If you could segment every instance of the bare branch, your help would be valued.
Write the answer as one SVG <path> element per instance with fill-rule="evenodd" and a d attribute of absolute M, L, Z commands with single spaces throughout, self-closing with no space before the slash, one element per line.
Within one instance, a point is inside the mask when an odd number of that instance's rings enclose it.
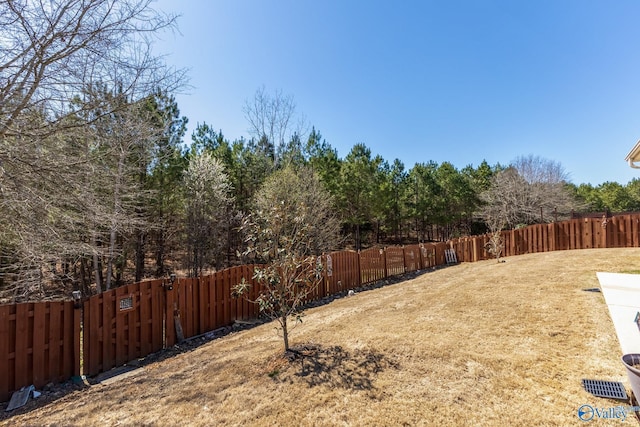
<path fill-rule="evenodd" d="M 175 17 L 158 13 L 150 7 L 151 0 L 53 0 L 46 2 L 35 2 L 27 0 L 14 0 L 0 3 L 0 136 L 18 134 L 15 123 L 19 115 L 28 110 L 39 109 L 50 123 L 74 112 L 70 107 L 70 100 L 81 93 L 85 86 L 99 82 L 114 87 L 118 83 L 130 98 L 141 97 L 160 87 L 174 89 L 184 82 L 184 72 L 169 69 L 150 53 L 151 41 L 150 35 L 175 25 Z"/>
<path fill-rule="evenodd" d="M 308 129 L 305 123 L 304 116 L 296 117 L 296 106 L 293 96 L 283 94 L 282 90 L 276 90 L 272 96 L 268 94 L 263 86 L 256 91 L 252 100 L 245 101 L 244 111 L 245 117 L 249 124 L 249 132 L 257 141 L 264 140 L 269 144 L 265 151 L 273 152 L 274 160 L 278 163 L 288 141 L 296 134 L 303 140 Z"/>

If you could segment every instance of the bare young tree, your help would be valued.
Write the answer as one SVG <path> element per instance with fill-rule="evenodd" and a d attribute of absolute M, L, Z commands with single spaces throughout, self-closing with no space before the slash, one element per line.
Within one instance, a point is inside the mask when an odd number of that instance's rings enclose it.
<path fill-rule="evenodd" d="M 490 239 L 487 249 L 489 253 L 493 254 L 499 263 L 503 248 L 503 243 L 501 235 L 502 231 L 508 226 L 515 226 L 521 218 L 524 211 L 527 211 L 529 203 L 528 196 L 526 190 L 526 182 L 517 172 L 514 168 L 509 168 L 494 175 L 491 181 L 491 187 L 480 195 L 483 205 L 478 215 L 483 219 L 489 229 Z"/>
<path fill-rule="evenodd" d="M 243 227 L 248 247 L 244 255 L 268 262 L 264 267 L 256 268 L 254 278 L 261 287 L 260 295 L 254 302 L 259 305 L 261 313 L 278 322 L 283 338 L 285 351 L 289 351 L 290 320 L 301 321 L 302 307 L 308 295 L 313 292 L 322 281 L 322 266 L 317 256 L 325 251 L 337 248 L 340 224 L 334 213 L 331 198 L 316 175 L 309 169 L 304 168 L 297 172 L 290 167 L 274 173 L 264 184 L 255 200 L 256 212 L 246 218 Z M 244 280 L 234 288 L 238 295 L 246 294 L 251 286 Z"/>
<path fill-rule="evenodd" d="M 293 96 L 283 94 L 281 90 L 277 90 L 273 95 L 268 94 L 264 86 L 256 91 L 252 100 L 246 100 L 244 107 L 244 113 L 249 125 L 249 133 L 253 136 L 264 151 L 269 154 L 274 162 L 278 165 L 288 142 L 296 135 L 301 139 L 304 139 L 305 129 L 304 117 L 297 116 L 296 107 Z"/>

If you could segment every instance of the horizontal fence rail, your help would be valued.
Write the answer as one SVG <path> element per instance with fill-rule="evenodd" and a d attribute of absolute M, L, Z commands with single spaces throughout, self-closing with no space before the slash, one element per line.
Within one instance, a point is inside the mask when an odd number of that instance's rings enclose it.
<path fill-rule="evenodd" d="M 174 345 L 179 341 L 259 316 L 259 307 L 253 303 L 260 293 L 260 288 L 253 278 L 257 265 L 244 265 L 227 269 L 203 277 L 152 280 L 119 287 L 91 297 L 76 306 L 72 301 L 27 303 L 0 306 L 0 401 L 7 401 L 14 391 L 31 384 L 41 387 L 51 382 L 60 382 L 81 374 L 92 376 Z M 393 276 L 446 264 L 445 250 L 454 249 L 459 262 L 473 262 L 492 258 L 486 249 L 490 235 L 454 239 L 446 243 L 429 243 L 399 247 L 374 248 L 358 252 L 350 251 L 334 252 L 317 257 L 323 266 L 323 281 L 306 297 L 306 302 L 311 302 Z M 605 218 L 582 218 L 558 223 L 540 224 L 502 232 L 505 256 L 560 250 L 640 246 L 640 214 L 631 214 Z M 233 287 L 244 279 L 252 285 L 246 298 L 234 298 Z"/>

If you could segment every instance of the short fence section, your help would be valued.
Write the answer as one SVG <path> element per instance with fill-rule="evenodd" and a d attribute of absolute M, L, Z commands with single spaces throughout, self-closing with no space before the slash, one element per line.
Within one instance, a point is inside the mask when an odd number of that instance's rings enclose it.
<path fill-rule="evenodd" d="M 245 265 L 220 271 L 212 275 L 195 278 L 153 280 L 120 287 L 89 298 L 82 304 L 82 310 L 71 301 L 30 303 L 0 306 L 0 401 L 7 401 L 12 392 L 30 384 L 41 387 L 50 382 L 63 381 L 81 373 L 91 376 L 173 345 L 183 338 L 188 338 L 229 325 L 236 321 L 258 318 L 259 307 L 249 301 L 258 298 L 260 287 L 252 280 L 257 266 Z M 471 262 L 491 258 L 486 249 L 489 235 L 455 239 L 446 243 L 429 243 L 399 247 L 375 248 L 360 252 L 350 251 L 335 252 L 317 257 L 323 265 L 323 280 L 307 297 L 306 302 L 317 300 L 395 275 L 446 264 L 445 250 L 453 250 L 459 262 Z M 559 223 L 541 224 L 503 232 L 504 256 L 559 250 L 616 247 L 640 247 L 640 215 L 624 215 L 610 218 L 583 218 Z M 235 298 L 232 288 L 244 279 L 252 285 L 247 297 Z M 84 352 L 80 360 L 80 346 Z"/>
<path fill-rule="evenodd" d="M 83 348 L 84 374 L 95 375 L 130 361 L 150 354 L 163 348 L 164 344 L 164 292 L 163 280 L 154 280 L 123 286 L 91 297 L 84 303 L 83 332 Z"/>
<path fill-rule="evenodd" d="M 360 283 L 363 284 L 374 282 L 387 277 L 387 272 L 386 265 L 387 255 L 383 249 L 372 248 L 359 253 L 360 273 Z"/>
<path fill-rule="evenodd" d="M 381 251 L 381 255 L 383 255 L 385 259 L 384 262 L 386 267 L 384 277 L 403 274 L 406 269 L 405 260 L 405 249 L 402 247 L 388 247 L 385 251 Z"/>
<path fill-rule="evenodd" d="M 502 236 L 504 247 L 503 256 L 511 256 L 550 251 L 601 248 L 640 247 L 640 214 L 630 214 L 605 218 L 582 218 L 557 223 L 539 224 L 502 232 Z M 459 261 L 470 262 L 488 259 L 493 256 L 484 249 L 491 239 L 489 235 L 456 238 L 448 242 L 449 247 L 455 250 Z"/>
<path fill-rule="evenodd" d="M 0 401 L 9 400 L 12 391 L 31 384 L 41 387 L 51 382 L 63 381 L 80 374 L 80 324 L 79 319 L 80 311 L 74 308 L 74 303 L 70 301 L 54 302 L 24 303 L 0 306 Z"/>
<path fill-rule="evenodd" d="M 176 326 L 180 325 L 183 338 L 190 338 L 231 324 L 236 321 L 256 318 L 260 312 L 257 305 L 250 302 L 258 297 L 260 289 L 253 279 L 255 265 L 244 265 L 223 270 L 214 274 L 197 278 L 186 278 L 177 280 L 171 291 L 166 292 L 166 317 L 168 324 L 166 331 L 166 346 L 173 346 L 178 340 L 176 333 Z M 233 293 L 234 286 L 241 283 L 243 279 L 252 285 L 248 293 L 242 297 L 235 297 Z"/>
<path fill-rule="evenodd" d="M 410 272 L 419 270 L 428 266 L 424 263 L 421 257 L 420 245 L 411 245 L 403 247 L 404 263 L 404 268 L 405 272 Z"/>
<path fill-rule="evenodd" d="M 341 252 L 334 252 L 325 256 L 325 281 L 324 286 L 326 286 L 328 295 L 333 295 L 346 290 L 360 286 L 360 258 L 358 253 L 353 251 L 343 251 Z"/>

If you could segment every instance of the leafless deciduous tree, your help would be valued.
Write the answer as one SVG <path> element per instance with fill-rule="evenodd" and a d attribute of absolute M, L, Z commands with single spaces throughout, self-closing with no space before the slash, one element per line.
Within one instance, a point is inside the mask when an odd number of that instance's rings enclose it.
<path fill-rule="evenodd" d="M 138 98 L 153 92 L 159 85 L 170 91 L 182 83 L 183 72 L 168 69 L 160 59 L 151 53 L 152 37 L 157 31 L 174 26 L 174 17 L 159 13 L 150 7 L 151 0 L 50 0 L 44 1 L 11 0 L 0 3 L 0 135 L 34 135 L 49 134 L 57 129 L 63 117 L 74 112 L 69 100 L 78 95 L 89 83 L 101 83 L 110 87 L 120 86 L 123 93 L 132 98 Z M 47 121 L 35 124 L 31 129 L 17 128 L 16 120 L 26 110 L 36 110 L 45 115 Z M 76 109 L 84 106 L 76 104 Z"/>
<path fill-rule="evenodd" d="M 577 201 L 567 189 L 567 185 L 570 181 L 570 176 L 559 162 L 532 155 L 518 157 L 510 164 L 527 184 L 522 186 L 526 196 L 527 203 L 519 208 L 522 216 L 520 222 L 526 224 L 542 222 L 550 222 L 562 218 L 566 218 L 571 211 L 579 207 Z"/>
<path fill-rule="evenodd" d="M 162 128 L 154 125 L 150 116 L 153 112 L 146 109 L 144 102 L 128 103 L 121 94 L 99 91 L 85 96 L 98 96 L 108 101 L 110 113 L 106 114 L 99 110 L 92 112 L 96 117 L 89 120 L 90 125 L 81 128 L 86 151 L 92 159 L 79 166 L 76 171 L 87 170 L 88 165 L 93 173 L 88 173 L 80 190 L 85 192 L 85 201 L 93 201 L 83 205 L 84 212 L 93 214 L 91 231 L 93 256 L 101 256 L 101 262 L 93 262 L 96 267 L 102 264 L 106 265 L 106 275 L 103 289 L 101 277 L 96 273 L 96 282 L 98 291 L 111 288 L 114 280 L 121 281 L 123 265 L 123 251 L 126 241 L 135 230 L 147 228 L 146 219 L 140 215 L 140 206 L 144 206 L 149 196 L 139 178 L 140 173 L 145 173 L 151 159 L 154 142 L 162 132 Z"/>
<path fill-rule="evenodd" d="M 284 95 L 281 90 L 277 90 L 273 95 L 268 94 L 264 86 L 257 90 L 252 99 L 245 102 L 244 113 L 249 125 L 249 132 L 277 164 L 289 141 L 296 135 L 303 141 L 306 132 L 304 117 L 298 115 L 293 97 L 289 95 Z"/>
<path fill-rule="evenodd" d="M 514 167 L 521 177 L 530 184 L 538 183 L 549 184 L 568 183 L 570 180 L 570 176 L 559 162 L 552 160 L 543 158 L 539 156 L 529 155 L 525 156 L 520 156 L 511 162 L 511 166 Z"/>
<path fill-rule="evenodd" d="M 117 256 L 118 227 L 122 227 L 121 216 L 126 210 L 128 182 L 125 178 L 138 143 L 150 135 L 149 123 L 140 115 L 139 102 L 159 89 L 172 90 L 185 83 L 183 71 L 169 69 L 151 50 L 154 34 L 160 30 L 173 28 L 175 18 L 155 11 L 150 0 L 10 0 L 0 2 L 0 222 L 3 226 L 0 232 L 0 280 L 41 285 L 50 265 L 64 263 L 64 272 L 87 254 L 95 253 L 92 269 L 96 269 L 101 255 L 107 256 L 107 264 L 112 264 Z M 108 97 L 92 95 L 100 88 L 107 88 L 126 102 L 115 102 Z M 28 293 L 27 287 L 21 287 L 15 299 Z M 100 180 L 111 183 L 105 187 L 97 185 Z M 106 229 L 108 238 L 101 238 Z"/>
<path fill-rule="evenodd" d="M 484 204 L 479 213 L 489 229 L 490 235 L 490 240 L 487 249 L 499 261 L 502 254 L 503 246 L 501 235 L 502 230 L 509 225 L 513 226 L 518 223 L 521 216 L 521 210 L 530 203 L 528 203 L 526 191 L 522 191 L 526 188 L 526 182 L 517 172 L 513 167 L 500 172 L 493 177 L 490 189 L 482 193 L 480 197 Z"/>
<path fill-rule="evenodd" d="M 574 209 L 578 207 L 578 203 L 567 188 L 568 175 L 559 163 L 538 157 L 530 156 L 517 158 L 510 167 L 498 173 L 492 178 L 491 187 L 480 195 L 483 205 L 478 214 L 486 223 L 491 235 L 491 240 L 488 249 L 499 259 L 502 252 L 501 231 L 506 228 L 513 228 L 521 224 L 529 224 L 552 221 L 559 218 L 564 218 Z"/>

